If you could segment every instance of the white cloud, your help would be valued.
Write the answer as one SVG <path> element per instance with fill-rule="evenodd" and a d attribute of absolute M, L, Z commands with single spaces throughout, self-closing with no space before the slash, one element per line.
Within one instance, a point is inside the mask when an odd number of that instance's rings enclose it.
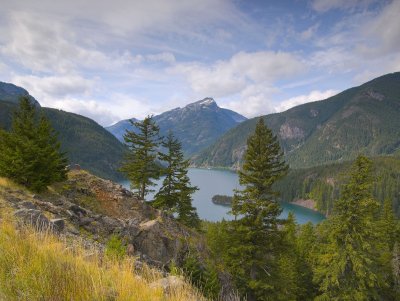
<path fill-rule="evenodd" d="M 290 98 L 281 102 L 281 103 L 274 108 L 276 112 L 280 112 L 285 111 L 293 107 L 306 103 L 326 99 L 338 93 L 338 91 L 333 90 L 329 90 L 323 91 L 315 90 L 310 92 L 310 93 L 306 95 L 302 95 Z"/>
<path fill-rule="evenodd" d="M 150 114 L 152 114 L 152 108 L 146 101 L 135 99 L 126 94 L 117 93 L 110 95 L 111 101 L 103 102 L 94 99 L 68 98 L 60 100 L 52 100 L 52 107 L 79 114 L 93 119 L 103 126 L 108 126 L 122 119 L 128 119 L 133 117 L 141 119 Z"/>
<path fill-rule="evenodd" d="M 92 80 L 89 80 L 77 75 L 72 75 L 40 77 L 38 76 L 29 75 L 27 76 L 18 76 L 14 77 L 12 81 L 17 85 L 19 85 L 30 91 L 31 94 L 39 100 L 43 98 L 44 100 L 50 98 L 64 98 L 68 96 L 75 95 L 79 95 L 81 96 L 88 95 L 93 87 L 94 83 Z M 45 103 L 42 105 L 52 105 L 49 103 Z"/>
<path fill-rule="evenodd" d="M 324 68 L 328 74 L 354 74 L 354 83 L 359 84 L 374 77 L 390 72 L 398 71 L 400 46 L 400 1 L 383 2 L 375 9 L 367 9 L 344 18 L 333 27 L 331 33 L 325 35 L 317 40 L 316 44 L 319 49 L 310 54 L 309 63 L 318 68 Z M 367 5 L 367 2 L 350 1 L 347 5 Z M 339 5 L 342 1 L 333 1 L 331 4 Z"/>
<path fill-rule="evenodd" d="M 220 106 L 225 108 L 230 109 L 234 111 L 239 112 L 243 115 L 249 118 L 262 115 L 273 112 L 273 96 L 280 91 L 279 89 L 271 86 L 259 85 L 250 85 L 245 88 L 235 100 L 231 100 L 223 102 L 221 102 Z"/>
<path fill-rule="evenodd" d="M 52 15 L 56 19 L 67 19 L 69 23 L 84 32 L 93 28 L 117 35 L 124 36 L 141 33 L 151 30 L 154 32 L 168 32 L 181 33 L 190 35 L 193 31 L 191 29 L 202 24 L 224 22 L 228 24 L 240 26 L 243 22 L 241 15 L 231 1 L 225 0 L 191 0 L 187 1 L 175 0 L 164 1 L 154 0 L 139 1 L 123 0 L 106 1 L 90 0 L 83 1 L 79 0 L 60 1 L 46 0 L 37 1 L 33 0 L 5 0 L 2 4 L 2 11 L 6 12 L 15 11 L 40 12 L 42 18 L 47 18 Z"/>
<path fill-rule="evenodd" d="M 93 99 L 69 98 L 61 100 L 52 101 L 52 107 L 62 109 L 69 112 L 73 112 L 93 119 L 103 126 L 108 126 L 117 122 L 123 119 L 135 118 L 142 119 L 146 116 L 154 113 L 154 110 L 150 104 L 143 100 L 138 100 L 128 95 L 118 93 L 110 95 L 110 100 L 103 102 Z"/>
<path fill-rule="evenodd" d="M 320 27 L 319 23 L 318 23 L 311 26 L 305 30 L 300 33 L 300 39 L 304 41 L 305 41 L 309 40 L 315 36 L 317 31 L 318 31 L 319 25 Z"/>
<path fill-rule="evenodd" d="M 93 90 L 95 89 L 96 81 L 88 80 L 76 75 L 70 76 L 62 76 L 58 77 L 54 76 L 45 77 L 31 76 L 17 76 L 13 78 L 12 82 L 17 85 L 24 87 L 40 102 L 42 106 L 56 108 L 86 116 L 95 120 L 102 125 L 106 126 L 122 119 L 126 119 L 132 117 L 141 118 L 158 111 L 146 99 L 137 99 L 127 94 L 112 92 L 104 96 L 102 100 L 93 98 Z"/>
<path fill-rule="evenodd" d="M 382 9 L 382 11 L 374 18 L 369 19 L 361 28 L 361 34 L 363 34 L 365 41 L 358 49 L 361 54 L 365 54 L 370 57 L 372 56 L 379 57 L 385 54 L 396 53 L 400 53 L 400 1 L 393 1 Z"/>
<path fill-rule="evenodd" d="M 66 98 L 61 100 L 51 100 L 51 107 L 85 116 L 90 118 L 102 125 L 105 126 L 109 125 L 113 123 L 117 120 L 120 120 L 118 115 L 114 115 L 109 105 L 104 105 L 93 99 L 70 98 Z"/>
<path fill-rule="evenodd" d="M 223 97 L 242 92 L 248 85 L 264 83 L 269 84 L 279 79 L 288 78 L 300 73 L 304 70 L 304 65 L 300 58 L 293 54 L 285 52 L 281 52 L 261 51 L 252 53 L 244 52 L 239 52 L 226 61 L 218 61 L 211 65 L 197 64 L 199 63 L 180 64 L 171 70 L 171 72 L 181 74 L 187 77 L 188 82 L 194 91 L 199 94 L 217 97 Z"/>
<path fill-rule="evenodd" d="M 175 63 L 176 60 L 174 55 L 172 53 L 166 52 L 161 52 L 163 53 L 146 55 L 146 57 L 149 61 L 153 61 L 157 62 L 158 61 L 171 64 Z"/>
<path fill-rule="evenodd" d="M 99 69 L 106 70 L 112 68 L 119 67 L 135 62 L 135 58 L 131 56 L 129 52 L 125 51 L 120 54 L 119 53 L 108 55 L 98 50 L 87 40 L 85 41 L 67 26 L 58 20 L 47 18 L 42 19 L 39 15 L 24 13 L 13 13 L 11 17 L 10 30 L 8 34 L 8 38 L 0 48 L 0 53 L 13 59 L 25 67 L 35 72 L 58 73 L 65 74 L 80 68 Z"/>
<path fill-rule="evenodd" d="M 321 12 L 326 12 L 333 9 L 342 9 L 342 10 L 358 8 L 358 7 L 363 8 L 375 1 L 375 2 L 378 0 L 313 0 L 311 4 L 312 8 L 316 11 Z"/>

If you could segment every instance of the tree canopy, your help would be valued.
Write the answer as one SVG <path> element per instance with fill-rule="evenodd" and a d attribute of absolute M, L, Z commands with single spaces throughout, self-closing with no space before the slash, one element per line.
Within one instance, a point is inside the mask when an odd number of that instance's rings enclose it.
<path fill-rule="evenodd" d="M 132 188 L 137 191 L 138 195 L 143 200 L 147 194 L 152 191 L 151 186 L 155 185 L 153 180 L 159 178 L 160 174 L 160 169 L 156 162 L 158 152 L 157 149 L 160 143 L 159 132 L 159 128 L 155 123 L 152 116 L 147 116 L 143 121 L 135 122 L 131 121 L 132 126 L 138 130 L 127 130 L 124 139 L 129 150 L 125 158 L 121 171 L 126 174 L 131 183 Z"/>
<path fill-rule="evenodd" d="M 39 192 L 45 190 L 47 186 L 54 182 L 63 180 L 66 176 L 66 170 L 67 160 L 64 153 L 60 152 L 60 144 L 57 139 L 57 136 L 46 117 L 44 115 L 37 112 L 37 107 L 29 101 L 28 97 L 21 98 L 18 110 L 14 114 L 10 133 L 0 129 L 0 175 L 11 179 L 18 183 L 23 185 L 31 190 Z"/>

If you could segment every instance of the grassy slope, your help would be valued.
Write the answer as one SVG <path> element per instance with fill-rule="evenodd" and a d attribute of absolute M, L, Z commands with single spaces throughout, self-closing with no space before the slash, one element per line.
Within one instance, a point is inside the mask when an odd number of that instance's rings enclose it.
<path fill-rule="evenodd" d="M 151 283 L 163 277 L 161 273 L 149 268 L 135 270 L 133 258 L 125 258 L 118 260 L 102 256 L 97 249 L 84 247 L 79 241 L 73 241 L 63 240 L 49 233 L 37 232 L 30 228 L 20 228 L 16 230 L 15 222 L 12 217 L 11 211 L 0 197 L 0 300 L 83 300 L 146 300 L 150 301 L 165 300 L 205 300 L 187 283 L 166 293 L 160 287 L 152 287 Z M 0 190 L 9 189 L 22 189 L 6 179 L 0 177 Z"/>

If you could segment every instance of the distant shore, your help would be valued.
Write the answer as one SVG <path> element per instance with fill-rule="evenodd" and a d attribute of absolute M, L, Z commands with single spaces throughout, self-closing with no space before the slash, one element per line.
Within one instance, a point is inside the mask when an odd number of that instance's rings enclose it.
<path fill-rule="evenodd" d="M 296 205 L 310 209 L 314 211 L 319 212 L 316 207 L 316 202 L 314 200 L 310 199 L 298 199 L 291 202 L 290 203 L 296 204 Z"/>

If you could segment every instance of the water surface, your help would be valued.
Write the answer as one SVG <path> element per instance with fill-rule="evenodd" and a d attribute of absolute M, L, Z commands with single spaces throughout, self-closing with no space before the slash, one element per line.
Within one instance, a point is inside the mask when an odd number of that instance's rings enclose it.
<path fill-rule="evenodd" d="M 205 220 L 214 221 L 219 221 L 223 219 L 232 219 L 233 217 L 228 214 L 231 208 L 212 203 L 211 199 L 216 194 L 233 196 L 233 189 L 239 189 L 238 175 L 234 172 L 222 170 L 190 168 L 188 174 L 191 180 L 192 185 L 196 186 L 200 189 L 193 194 L 193 204 L 197 209 L 200 218 Z M 297 222 L 303 224 L 310 221 L 314 223 L 318 223 L 324 219 L 323 215 L 314 211 L 291 203 L 281 202 L 283 210 L 281 217 L 285 219 L 290 211 L 294 213 Z M 158 190 L 159 186 L 162 182 L 162 178 L 157 181 L 158 186 L 153 189 Z M 129 188 L 129 182 L 120 183 L 127 188 Z M 151 194 L 146 197 L 147 200 L 151 200 L 154 194 Z"/>

